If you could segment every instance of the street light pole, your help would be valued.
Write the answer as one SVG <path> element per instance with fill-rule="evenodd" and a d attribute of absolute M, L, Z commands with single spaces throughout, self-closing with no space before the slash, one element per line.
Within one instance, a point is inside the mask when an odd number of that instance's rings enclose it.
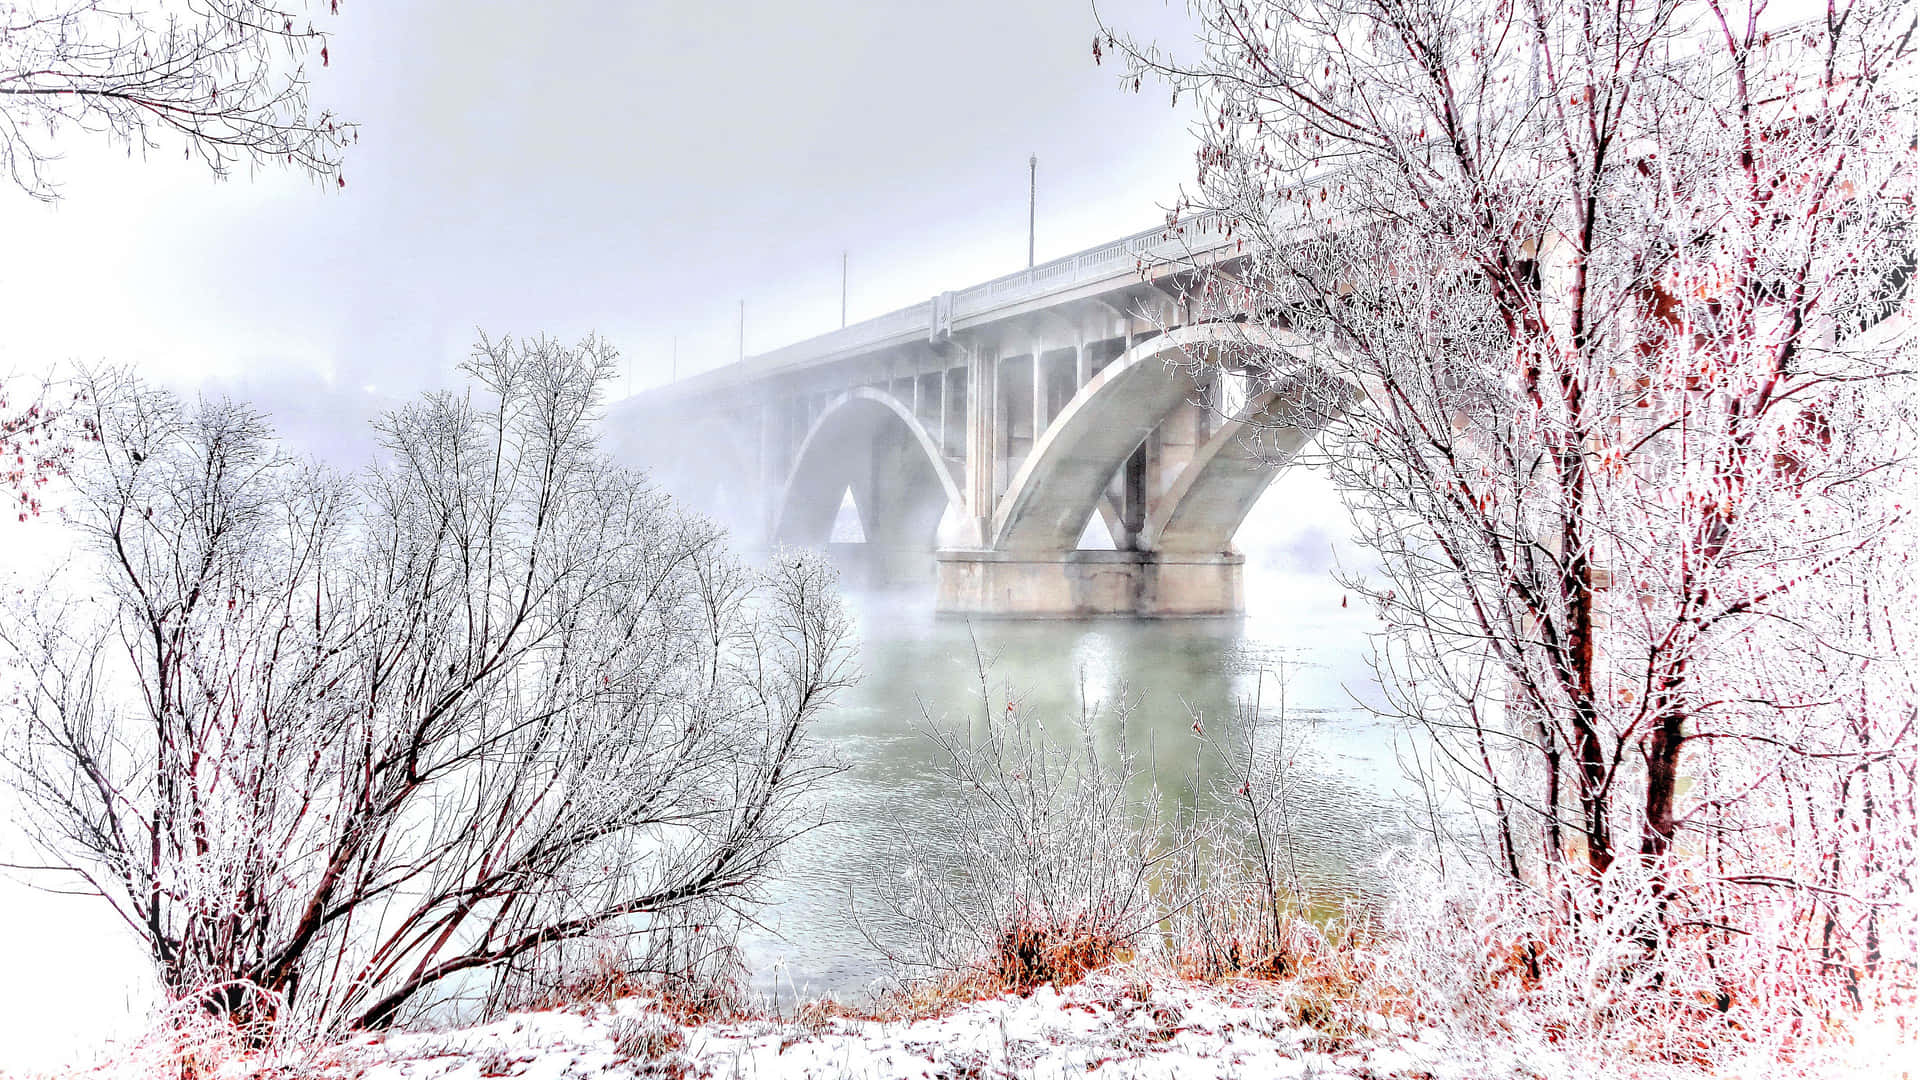
<path fill-rule="evenodd" d="M 1029 164 L 1030 168 L 1029 209 L 1029 270 L 1035 266 L 1035 212 L 1037 185 L 1037 155 L 1030 154 Z"/>

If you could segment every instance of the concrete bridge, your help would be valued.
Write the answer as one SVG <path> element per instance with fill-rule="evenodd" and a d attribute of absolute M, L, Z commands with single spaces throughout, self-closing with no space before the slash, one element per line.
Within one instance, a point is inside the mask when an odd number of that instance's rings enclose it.
<path fill-rule="evenodd" d="M 1259 390 L 1222 358 L 1267 349 L 1304 354 L 1303 343 L 1248 329 L 1241 321 L 1198 319 L 1206 280 L 1231 280 L 1242 250 L 1221 219 L 1209 216 L 1140 233 L 638 395 L 612 408 L 610 423 L 625 456 L 648 465 L 667 490 L 733 523 L 753 541 L 829 548 L 850 578 L 870 585 L 933 581 L 942 612 L 1028 617 L 1116 614 L 1171 616 L 1232 614 L 1242 611 L 1242 558 L 1233 547 L 1234 533 L 1284 462 L 1312 437 L 1287 386 Z M 850 492 L 863 544 L 829 543 Z"/>

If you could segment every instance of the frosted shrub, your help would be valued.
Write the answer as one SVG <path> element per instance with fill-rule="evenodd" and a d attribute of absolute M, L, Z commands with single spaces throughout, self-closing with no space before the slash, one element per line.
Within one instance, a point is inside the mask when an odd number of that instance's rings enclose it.
<path fill-rule="evenodd" d="M 1451 862 L 1445 876 L 1406 861 L 1385 920 L 1391 931 L 1373 943 L 1372 994 L 1391 1013 L 1448 1031 L 1461 1045 L 1504 1045 L 1594 1063 L 1623 1052 L 1642 1062 L 1711 1067 L 1735 1059 L 1790 1062 L 1799 1057 L 1816 1060 L 1840 1029 L 1827 1023 L 1844 991 L 1841 979 L 1812 970 L 1782 933 L 1745 935 L 1737 948 L 1725 948 L 1716 928 L 1664 915 L 1656 882 L 1664 879 L 1636 861 L 1620 861 L 1598 885 L 1569 874 L 1536 891 L 1501 875 Z"/>
<path fill-rule="evenodd" d="M 1192 833 L 1162 830 L 1159 794 L 1143 767 L 1124 745 L 1104 756 L 1096 747 L 1089 715 L 1076 719 L 1069 742 L 1020 712 L 1016 700 L 994 701 L 982 677 L 981 716 L 972 732 L 930 722 L 925 733 L 937 750 L 940 774 L 961 796 L 950 830 L 915 843 L 906 888 L 887 900 L 898 920 L 915 935 L 916 955 L 895 958 L 910 970 L 939 974 L 991 990 L 1025 991 L 1045 982 L 1068 982 L 1127 953 L 1138 936 L 1189 900 L 1190 884 L 1175 864 L 1195 843 Z M 1121 705 L 1117 719 L 1124 732 L 1127 710 Z"/>

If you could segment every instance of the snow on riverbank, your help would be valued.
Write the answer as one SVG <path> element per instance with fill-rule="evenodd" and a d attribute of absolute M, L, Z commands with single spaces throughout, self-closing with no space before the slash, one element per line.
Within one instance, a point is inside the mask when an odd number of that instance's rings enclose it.
<path fill-rule="evenodd" d="M 494 1023 L 461 1029 L 367 1035 L 330 1047 L 216 1062 L 203 1057 L 208 1075 L 239 1080 L 476 1080 L 489 1076 L 531 1080 L 648 1077 L 778 1080 L 914 1078 L 918 1080 L 987 1080 L 1000 1077 L 1201 1080 L 1209 1078 L 1297 1078 L 1309 1080 L 1496 1080 L 1500 1078 L 1697 1077 L 1691 1071 L 1636 1067 L 1626 1047 L 1571 1058 L 1559 1048 L 1512 1043 L 1452 1045 L 1438 1032 L 1411 1033 L 1373 1017 L 1374 1034 L 1335 1039 L 1291 1019 L 1300 1012 L 1285 983 L 1253 982 L 1205 985 L 1129 968 L 1114 968 L 1060 992 L 1046 986 L 1026 998 L 1009 996 L 964 1004 L 935 1019 L 882 1021 L 823 1015 L 682 1025 L 645 999 L 510 1015 Z M 1860 1063 L 1844 1075 L 1898 1077 L 1901 1047 L 1889 1042 L 1879 1053 L 1858 1046 Z M 1842 1075 L 1831 1062 L 1813 1069 L 1750 1061 L 1731 1074 L 1744 1077 Z M 134 1076 L 160 1063 L 135 1053 L 93 1075 Z"/>
<path fill-rule="evenodd" d="M 1337 1048 L 1318 1032 L 1288 1023 L 1282 988 L 1254 983 L 1219 989 L 1116 969 L 1059 992 L 1045 986 L 1027 998 L 1009 996 L 962 1005 L 943 1017 L 907 1022 L 826 1017 L 809 1021 L 763 1020 L 681 1027 L 639 999 L 584 1011 L 515 1014 L 496 1023 L 455 1031 L 362 1038 L 338 1048 L 315 1072 L 377 1080 L 511 1076 L 534 1080 L 580 1077 L 669 1075 L 735 1080 L 800 1080 L 804 1078 L 1073 1077 L 1106 1078 L 1311 1077 L 1324 1080 L 1394 1076 L 1481 1077 L 1484 1067 L 1438 1069 L 1428 1061 L 1440 1049 L 1401 1039 L 1393 1047 Z"/>

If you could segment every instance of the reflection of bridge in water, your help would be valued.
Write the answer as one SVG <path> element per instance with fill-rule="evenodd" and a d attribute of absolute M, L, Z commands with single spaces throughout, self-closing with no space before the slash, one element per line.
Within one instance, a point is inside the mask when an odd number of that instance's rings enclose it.
<path fill-rule="evenodd" d="M 1230 370 L 1188 362 L 1248 337 L 1244 325 L 1196 319 L 1198 277 L 1234 271 L 1240 248 L 1215 218 L 1145 232 L 907 308 L 640 395 L 613 410 L 615 439 L 673 492 L 730 520 L 753 522 L 757 539 L 824 548 L 850 494 L 864 544 L 832 546 L 852 577 L 878 584 L 937 578 L 941 611 L 1015 616 L 1225 614 L 1241 611 L 1242 561 L 1232 536 L 1285 459 L 1313 434 L 1287 425 L 1277 397 Z"/>

